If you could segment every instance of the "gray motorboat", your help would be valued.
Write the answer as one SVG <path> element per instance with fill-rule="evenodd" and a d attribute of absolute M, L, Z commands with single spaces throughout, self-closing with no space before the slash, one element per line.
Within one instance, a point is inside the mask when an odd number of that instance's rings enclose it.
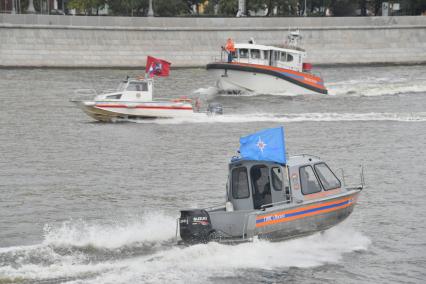
<path fill-rule="evenodd" d="M 223 206 L 200 209 L 181 210 L 181 215 L 178 221 L 178 228 L 182 242 L 186 244 L 204 243 L 209 241 L 228 242 L 235 242 L 250 241 L 256 238 L 274 240 L 282 240 L 306 235 L 325 230 L 339 223 L 348 217 L 353 210 L 360 192 L 363 187 L 363 175 L 361 171 L 361 185 L 356 187 L 344 187 L 340 181 L 326 163 L 318 157 L 310 155 L 296 155 L 286 159 L 284 139 L 284 133 L 282 128 L 272 128 L 241 138 L 240 157 L 234 157 L 229 164 L 229 172 L 226 193 L 226 201 Z"/>

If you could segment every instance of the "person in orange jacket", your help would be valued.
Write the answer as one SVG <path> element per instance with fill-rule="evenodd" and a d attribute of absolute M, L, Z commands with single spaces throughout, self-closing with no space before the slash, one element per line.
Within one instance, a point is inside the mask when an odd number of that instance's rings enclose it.
<path fill-rule="evenodd" d="M 235 48 L 234 41 L 230 38 L 228 38 L 228 39 L 225 46 L 225 51 L 227 51 L 228 55 L 228 61 L 229 63 L 232 62 L 233 54 L 235 52 Z"/>

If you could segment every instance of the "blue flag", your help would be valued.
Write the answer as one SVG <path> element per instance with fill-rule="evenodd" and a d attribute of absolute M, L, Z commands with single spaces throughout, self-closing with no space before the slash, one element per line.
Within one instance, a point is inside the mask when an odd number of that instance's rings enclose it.
<path fill-rule="evenodd" d="M 277 163 L 286 164 L 285 148 L 284 131 L 283 127 L 277 127 L 263 130 L 247 136 L 240 138 L 240 150 L 241 158 L 248 160 L 257 160 L 279 162 Z"/>

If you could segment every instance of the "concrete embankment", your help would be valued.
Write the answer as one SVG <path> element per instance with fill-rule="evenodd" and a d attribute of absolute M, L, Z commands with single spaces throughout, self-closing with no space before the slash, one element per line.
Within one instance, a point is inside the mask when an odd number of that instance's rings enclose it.
<path fill-rule="evenodd" d="M 220 46 L 224 44 L 228 37 L 232 37 L 237 42 L 245 42 L 252 36 L 258 43 L 273 45 L 284 43 L 289 28 L 299 28 L 303 37 L 303 46 L 307 49 L 309 61 L 315 64 L 404 63 L 426 63 L 426 16 L 388 17 L 315 18 L 142 18 L 24 15 L 10 15 L 2 14 L 0 18 L 0 66 L 88 67 L 144 67 L 146 55 L 150 55 L 166 59 L 172 62 L 174 66 L 202 66 L 220 56 Z"/>

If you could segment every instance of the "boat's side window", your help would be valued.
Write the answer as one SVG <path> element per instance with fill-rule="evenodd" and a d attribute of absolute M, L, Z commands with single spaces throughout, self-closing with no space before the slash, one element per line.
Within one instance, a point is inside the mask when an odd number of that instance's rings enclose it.
<path fill-rule="evenodd" d="M 284 62 L 288 60 L 286 59 L 287 57 L 287 53 L 285 52 L 281 52 L 281 61 L 285 61 Z"/>
<path fill-rule="evenodd" d="M 268 204 L 272 203 L 271 188 L 269 180 L 269 168 L 263 165 L 259 165 L 257 166 L 253 166 L 250 171 L 251 178 L 252 182 L 254 209 L 260 209 L 262 205 Z"/>
<path fill-rule="evenodd" d="M 319 192 L 321 191 L 321 187 L 317 179 L 311 166 L 302 166 L 304 167 L 300 167 L 299 172 L 301 185 L 302 193 L 306 195 L 306 194 L 310 194 L 314 193 Z"/>
<path fill-rule="evenodd" d="M 271 173 L 272 179 L 272 183 L 274 190 L 279 191 L 281 191 L 283 186 L 283 181 L 282 183 L 283 177 L 281 168 L 277 167 L 273 167 Z"/>
<path fill-rule="evenodd" d="M 239 58 L 248 58 L 248 49 L 239 49 Z"/>
<path fill-rule="evenodd" d="M 256 49 L 252 49 L 250 50 L 251 58 L 256 59 L 260 59 L 260 50 Z"/>
<path fill-rule="evenodd" d="M 341 183 L 340 181 L 325 163 L 319 163 L 314 166 L 316 172 L 324 189 L 327 190 L 335 189 L 341 187 Z"/>
<path fill-rule="evenodd" d="M 287 58 L 286 61 L 289 62 L 293 61 L 293 55 L 289 54 L 287 54 Z"/>
<path fill-rule="evenodd" d="M 280 52 L 278 51 L 274 51 L 274 60 L 276 61 L 280 61 Z"/>
<path fill-rule="evenodd" d="M 249 197 L 249 193 L 248 178 L 247 169 L 244 167 L 241 167 L 233 169 L 232 174 L 232 195 L 234 199 L 240 199 L 247 198 Z"/>
<path fill-rule="evenodd" d="M 115 94 L 117 95 L 111 95 L 105 97 L 108 99 L 120 99 L 122 95 L 120 94 Z"/>
<path fill-rule="evenodd" d="M 130 82 L 127 88 L 127 91 L 146 91 L 148 90 L 147 83 L 145 82 Z"/>
<path fill-rule="evenodd" d="M 263 59 L 269 60 L 269 50 L 264 50 L 263 53 Z"/>
<path fill-rule="evenodd" d="M 140 83 L 141 85 L 141 91 L 148 91 L 148 84 L 146 82 L 142 82 Z"/>

